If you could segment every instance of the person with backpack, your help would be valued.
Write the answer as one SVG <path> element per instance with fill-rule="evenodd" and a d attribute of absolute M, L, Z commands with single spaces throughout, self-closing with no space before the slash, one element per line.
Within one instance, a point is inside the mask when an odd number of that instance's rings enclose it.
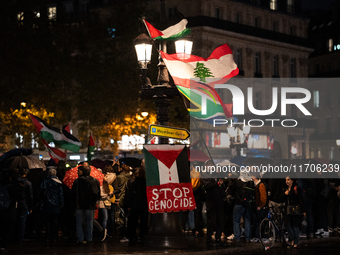
<path fill-rule="evenodd" d="M 250 242 L 251 234 L 251 222 L 250 209 L 252 201 L 251 197 L 253 192 L 252 185 L 251 181 L 241 176 L 234 182 L 233 182 L 229 190 L 229 194 L 234 197 L 233 220 L 234 239 L 229 240 L 227 241 L 231 241 L 240 242 L 241 233 L 240 224 L 242 215 L 243 216 L 244 222 L 245 234 L 245 238 L 246 242 Z"/>
<path fill-rule="evenodd" d="M 255 232 L 254 235 L 255 237 L 251 239 L 251 242 L 259 242 L 260 240 L 259 229 L 259 225 L 266 215 L 266 208 L 268 199 L 267 198 L 267 189 L 265 184 L 261 182 L 260 176 L 260 172 L 254 172 L 252 175 L 252 179 L 254 183 L 255 187 L 255 203 L 252 212 L 254 215 L 253 220 L 254 218 L 254 228 Z"/>

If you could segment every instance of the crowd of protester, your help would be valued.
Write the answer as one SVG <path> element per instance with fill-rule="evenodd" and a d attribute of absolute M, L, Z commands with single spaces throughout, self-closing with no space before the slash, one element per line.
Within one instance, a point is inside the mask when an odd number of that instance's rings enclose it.
<path fill-rule="evenodd" d="M 67 169 L 64 162 L 48 165 L 47 170 L 37 169 L 1 169 L 0 174 L 0 241 L 1 251 L 7 251 L 9 244 L 13 242 L 20 243 L 25 239 L 45 234 L 47 245 L 53 245 L 63 239 L 75 239 L 78 245 L 93 243 L 93 235 L 97 235 L 101 241 L 114 236 L 122 242 L 140 241 L 148 231 L 148 209 L 147 205 L 145 171 L 142 166 L 133 169 L 123 162 L 116 161 L 111 165 L 107 165 L 101 170 L 104 175 L 103 185 L 100 185 L 98 180 L 90 176 L 91 168 L 85 161 L 78 166 L 78 176 L 75 180 L 71 189 L 63 183 Z M 319 235 L 326 237 L 333 232 L 340 233 L 339 222 L 339 178 L 327 179 L 322 177 L 313 179 L 298 179 L 291 175 L 283 179 L 265 179 L 258 173 L 250 173 L 247 177 L 234 173 L 230 174 L 225 178 L 205 178 L 199 175 L 192 175 L 195 170 L 193 166 L 191 179 L 196 206 L 193 212 L 182 212 L 182 221 L 183 231 L 190 232 L 197 237 L 201 237 L 206 232 L 208 246 L 225 246 L 227 242 L 240 242 L 244 237 L 245 242 L 259 242 L 259 225 L 266 216 L 269 206 L 276 214 L 282 214 L 285 220 L 285 228 L 294 247 L 298 247 L 300 237 L 312 237 Z M 292 214 L 287 211 L 289 206 L 299 206 L 299 213 Z M 210 160 L 205 163 L 206 167 L 215 164 Z"/>

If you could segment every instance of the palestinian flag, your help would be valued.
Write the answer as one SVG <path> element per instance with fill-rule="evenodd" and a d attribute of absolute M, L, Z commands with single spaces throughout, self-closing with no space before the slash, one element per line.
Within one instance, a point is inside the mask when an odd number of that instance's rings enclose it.
<path fill-rule="evenodd" d="M 39 118 L 31 114 L 30 115 L 31 119 L 37 130 L 39 134 L 39 136 L 48 142 L 52 142 L 59 146 L 59 147 L 75 152 L 79 152 L 80 147 L 81 143 L 77 138 L 73 136 L 63 128 L 63 133 L 60 132 L 60 129 L 52 127 L 48 125 L 43 121 Z"/>
<path fill-rule="evenodd" d="M 72 148 L 72 144 L 79 145 L 78 147 L 76 146 L 74 146 L 74 150 L 75 150 L 77 150 L 73 152 L 79 152 L 80 146 L 81 146 L 81 142 L 74 136 L 70 133 L 70 129 L 69 125 L 64 125 L 62 129 L 62 133 L 67 140 L 71 143 L 69 146 L 71 148 Z M 70 149 L 69 149 L 68 150 L 74 151 Z M 63 148 L 62 145 L 61 147 Z M 64 148 L 66 149 L 68 148 Z"/>
<path fill-rule="evenodd" d="M 149 211 L 152 213 L 177 211 L 184 210 L 194 210 L 196 206 L 193 194 L 190 176 L 187 147 L 184 145 L 144 145 L 143 153 L 144 152 L 146 174 L 147 194 Z"/>
<path fill-rule="evenodd" d="M 154 27 L 144 19 L 143 20 L 143 21 L 146 27 L 151 38 L 159 40 L 175 40 L 179 38 L 183 37 L 189 34 L 190 34 L 191 30 L 186 28 L 186 26 L 188 22 L 186 19 L 182 19 L 181 21 L 174 25 L 169 27 L 166 29 L 162 31 L 159 30 Z"/>
<path fill-rule="evenodd" d="M 43 139 L 43 143 L 51 158 L 58 164 L 59 160 L 65 160 L 66 158 L 66 153 L 65 153 L 60 150 L 59 149 L 50 147 L 47 142 Z"/>
<path fill-rule="evenodd" d="M 95 148 L 95 144 L 93 139 L 92 134 L 90 134 L 88 147 L 87 156 L 87 161 L 90 163 L 92 160 L 92 153 L 94 152 Z"/>

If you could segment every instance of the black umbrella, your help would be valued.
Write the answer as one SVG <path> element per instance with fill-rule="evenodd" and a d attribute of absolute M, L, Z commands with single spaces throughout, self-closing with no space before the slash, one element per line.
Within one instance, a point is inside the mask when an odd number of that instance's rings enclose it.
<path fill-rule="evenodd" d="M 22 155 L 18 155 L 20 156 L 14 156 L 4 160 L 1 162 L 0 163 L 0 168 L 5 169 L 35 169 L 40 168 L 44 170 L 46 170 L 46 165 L 38 159 L 33 157 Z"/>
<path fill-rule="evenodd" d="M 25 155 L 25 156 L 29 155 L 33 153 L 32 149 L 20 148 L 16 148 L 18 149 L 13 149 L 9 151 L 8 151 L 2 155 L 1 154 L 0 161 L 1 162 L 9 158 L 14 156 Z"/>

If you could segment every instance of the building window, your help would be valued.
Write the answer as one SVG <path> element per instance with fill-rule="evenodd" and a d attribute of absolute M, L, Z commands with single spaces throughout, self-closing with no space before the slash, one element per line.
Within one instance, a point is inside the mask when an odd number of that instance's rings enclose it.
<path fill-rule="evenodd" d="M 296 36 L 296 26 L 291 26 L 290 29 L 290 33 L 292 36 Z"/>
<path fill-rule="evenodd" d="M 89 12 L 89 1 L 87 0 L 82 0 L 84 1 L 80 1 L 80 12 L 84 14 L 88 14 Z"/>
<path fill-rule="evenodd" d="M 328 91 L 323 92 L 325 93 L 325 105 L 329 106 L 330 104 L 331 106 L 331 93 Z"/>
<path fill-rule="evenodd" d="M 256 28 L 260 28 L 261 26 L 261 22 L 260 18 L 256 17 L 254 23 L 254 24 Z"/>
<path fill-rule="evenodd" d="M 292 13 L 296 12 L 295 11 L 294 0 L 287 0 L 287 12 Z"/>
<path fill-rule="evenodd" d="M 243 70 L 242 55 L 242 49 L 237 49 L 236 54 L 236 63 L 239 69 L 239 70 Z"/>
<path fill-rule="evenodd" d="M 20 22 L 18 23 L 22 23 L 24 19 L 24 12 L 21 12 L 17 13 L 17 20 Z"/>
<path fill-rule="evenodd" d="M 320 74 L 320 65 L 318 64 L 316 64 L 315 69 L 315 74 L 318 75 Z"/>
<path fill-rule="evenodd" d="M 328 49 L 330 53 L 333 49 L 333 39 L 329 39 L 328 42 Z"/>
<path fill-rule="evenodd" d="M 170 18 L 174 16 L 177 11 L 177 7 L 171 7 L 173 8 L 169 8 L 168 11 L 168 18 Z"/>
<path fill-rule="evenodd" d="M 68 15 L 69 15 L 74 12 L 73 3 L 69 3 L 71 2 L 67 3 L 64 5 L 65 11 Z"/>
<path fill-rule="evenodd" d="M 236 21 L 235 19 L 236 23 L 242 23 L 242 18 L 240 13 L 236 13 Z"/>
<path fill-rule="evenodd" d="M 330 154 L 329 160 L 330 158 L 330 160 L 334 160 L 334 147 L 331 147 Z"/>
<path fill-rule="evenodd" d="M 270 9 L 273 10 L 277 10 L 278 9 L 278 5 L 277 0 L 270 0 Z"/>
<path fill-rule="evenodd" d="M 319 99 L 320 99 L 319 96 L 319 91 L 313 91 L 313 104 L 314 108 L 319 108 L 319 102 L 320 104 Z"/>
<path fill-rule="evenodd" d="M 254 104 L 255 109 L 260 110 L 261 108 L 261 92 L 259 91 L 260 92 L 255 92 L 254 96 L 255 96 L 254 100 L 255 106 Z"/>
<path fill-rule="evenodd" d="M 331 133 L 331 118 L 329 117 L 327 117 L 325 121 L 325 126 L 326 130 L 325 130 L 327 134 Z"/>
<path fill-rule="evenodd" d="M 317 148 L 317 156 L 318 158 L 322 158 L 321 148 Z"/>
<path fill-rule="evenodd" d="M 215 8 L 215 18 L 220 19 L 220 8 Z"/>
<path fill-rule="evenodd" d="M 52 6 L 54 7 L 49 7 L 48 10 L 48 16 L 49 20 L 53 20 L 55 19 L 57 14 L 57 10 L 56 6 Z"/>
<path fill-rule="evenodd" d="M 296 78 L 296 59 L 294 58 L 290 60 L 290 77 L 292 78 Z"/>
<path fill-rule="evenodd" d="M 255 53 L 255 76 L 257 73 L 257 75 L 261 74 L 261 54 L 262 53 L 259 52 Z"/>
<path fill-rule="evenodd" d="M 278 32 L 278 23 L 279 22 L 275 21 L 273 23 L 273 30 L 274 32 Z"/>
<path fill-rule="evenodd" d="M 279 77 L 279 59 L 278 55 L 275 55 L 273 58 L 273 74 L 272 72 L 273 77 Z"/>

